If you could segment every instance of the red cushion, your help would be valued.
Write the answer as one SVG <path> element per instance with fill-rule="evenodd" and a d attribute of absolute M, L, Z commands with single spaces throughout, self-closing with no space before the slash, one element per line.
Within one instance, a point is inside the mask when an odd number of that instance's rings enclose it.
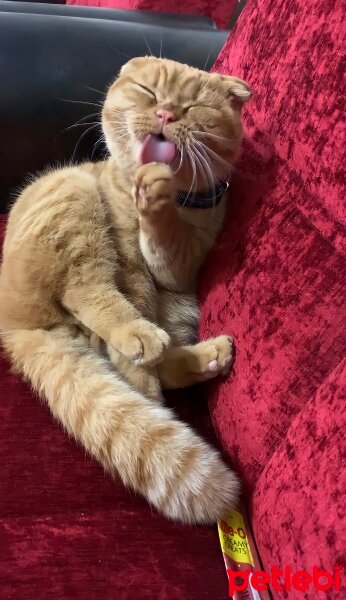
<path fill-rule="evenodd" d="M 210 2 L 210 0 L 129 0 L 67 0 L 66 4 L 119 9 L 130 9 L 145 10 L 157 12 L 183 13 L 201 15 L 212 18 L 216 23 L 220 27 L 226 28 L 238 0 L 220 0 L 217 2 Z"/>
<path fill-rule="evenodd" d="M 343 251 L 345 238 L 344 193 L 342 175 L 345 164 L 341 114 L 342 74 L 341 5 L 324 0 L 299 1 L 290 3 L 284 1 L 250 0 L 214 67 L 218 72 L 238 75 L 249 81 L 254 90 L 254 97 L 244 112 L 246 139 L 243 155 L 232 185 L 225 228 L 216 247 L 209 257 L 200 284 L 202 316 L 200 332 L 202 339 L 225 332 L 234 334 L 237 350 L 234 372 L 223 384 L 215 382 L 210 385 L 210 409 L 214 425 L 229 456 L 238 466 L 249 498 L 255 535 L 266 568 L 277 563 L 310 569 L 314 563 L 329 568 L 341 561 L 343 509 L 341 491 L 342 464 L 341 459 L 345 406 L 338 391 L 341 384 L 341 361 L 344 355 L 346 338 L 344 310 L 345 262 Z M 313 590 L 305 598 L 316 598 Z"/>

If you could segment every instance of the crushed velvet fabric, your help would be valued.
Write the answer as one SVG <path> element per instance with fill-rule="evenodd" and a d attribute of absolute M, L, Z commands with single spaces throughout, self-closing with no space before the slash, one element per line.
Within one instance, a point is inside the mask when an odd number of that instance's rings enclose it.
<path fill-rule="evenodd" d="M 341 5 L 324 0 L 288 2 L 263 0 L 250 0 L 213 68 L 220 73 L 237 75 L 247 80 L 254 89 L 254 97 L 244 111 L 246 138 L 242 155 L 231 188 L 225 229 L 204 268 L 199 291 L 202 314 L 200 332 L 202 338 L 227 332 L 235 335 L 236 359 L 232 375 L 224 383 L 212 382 L 209 387 L 209 406 L 214 426 L 229 457 L 237 466 L 245 485 L 256 542 L 265 567 L 290 565 L 296 570 L 311 569 L 314 564 L 330 570 L 336 564 L 345 564 L 346 530 L 346 468 L 343 460 L 345 424 L 345 374 L 342 361 L 345 354 L 346 330 L 345 305 L 345 136 L 341 116 L 342 104 L 343 50 Z M 346 598 L 344 591 L 325 594 L 323 598 Z M 318 592 L 311 590 L 296 597 L 319 598 Z M 293 591 L 287 597 L 296 598 Z"/>
<path fill-rule="evenodd" d="M 220 28 L 226 28 L 232 13 L 237 4 L 237 0 L 219 0 L 217 1 L 205 0 L 114 0 L 67 0 L 66 4 L 121 9 L 131 9 L 161 12 L 181 13 L 202 15 L 212 18 Z"/>

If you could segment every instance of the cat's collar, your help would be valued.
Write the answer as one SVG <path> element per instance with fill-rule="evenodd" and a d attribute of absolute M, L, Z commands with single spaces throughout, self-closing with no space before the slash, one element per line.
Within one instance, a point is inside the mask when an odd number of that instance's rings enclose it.
<path fill-rule="evenodd" d="M 207 192 L 189 193 L 182 191 L 177 191 L 176 201 L 179 206 L 184 208 L 188 208 L 209 209 L 214 207 L 218 205 L 222 198 L 224 193 L 228 190 L 229 186 L 230 185 L 228 181 L 224 181 L 217 184 L 213 190 L 208 190 Z"/>

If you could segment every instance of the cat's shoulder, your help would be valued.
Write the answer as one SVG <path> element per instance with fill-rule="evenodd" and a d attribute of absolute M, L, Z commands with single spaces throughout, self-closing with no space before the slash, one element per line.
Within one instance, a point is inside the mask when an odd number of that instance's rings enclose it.
<path fill-rule="evenodd" d="M 63 164 L 47 165 L 44 169 L 32 174 L 33 173 L 27 175 L 21 187 L 18 191 L 17 197 L 21 196 L 24 192 L 31 191 L 37 191 L 41 188 L 42 189 L 49 185 L 49 190 L 63 182 L 66 183 L 70 180 L 72 184 L 78 176 L 83 177 L 83 175 L 89 176 L 88 178 L 91 183 L 92 179 L 96 183 L 101 176 L 104 168 L 104 161 L 100 161 L 98 162 L 86 162 L 78 164 Z"/>
<path fill-rule="evenodd" d="M 94 212 L 99 210 L 101 218 L 104 210 L 101 202 L 95 206 L 95 193 L 99 196 L 98 184 L 103 164 L 93 163 L 84 163 L 79 165 L 49 166 L 39 173 L 28 177 L 19 191 L 10 209 L 7 225 L 7 238 L 11 231 L 16 230 L 21 222 L 26 219 L 37 223 L 49 218 L 50 222 L 57 216 L 69 219 L 68 215 L 77 215 L 83 212 L 88 212 L 88 208 Z"/>

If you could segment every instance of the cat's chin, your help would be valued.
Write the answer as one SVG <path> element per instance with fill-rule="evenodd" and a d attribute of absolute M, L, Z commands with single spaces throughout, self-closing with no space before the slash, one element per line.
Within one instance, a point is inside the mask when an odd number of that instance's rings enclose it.
<path fill-rule="evenodd" d="M 146 164 L 152 162 L 164 163 L 168 165 L 172 165 L 178 156 L 178 150 L 174 142 L 168 140 L 162 135 L 148 134 L 143 141 L 139 155 L 139 164 Z"/>

